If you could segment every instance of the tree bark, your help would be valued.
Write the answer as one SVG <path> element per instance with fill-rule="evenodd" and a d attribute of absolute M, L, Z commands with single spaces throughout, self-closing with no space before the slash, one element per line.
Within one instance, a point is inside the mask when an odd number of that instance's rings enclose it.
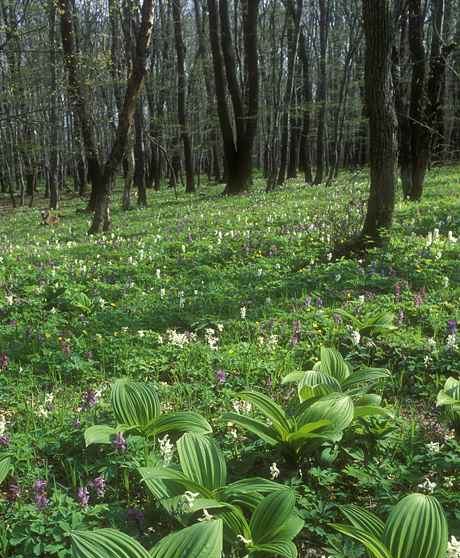
<path fill-rule="evenodd" d="M 396 146 L 395 142 L 396 120 L 394 109 L 391 67 L 394 29 L 390 0 L 363 0 L 363 14 L 366 43 L 365 78 L 365 92 L 366 108 L 369 119 L 370 163 L 370 193 L 365 221 L 361 236 L 367 242 L 379 244 L 384 240 L 385 233 L 391 227 L 395 201 L 395 178 Z"/>

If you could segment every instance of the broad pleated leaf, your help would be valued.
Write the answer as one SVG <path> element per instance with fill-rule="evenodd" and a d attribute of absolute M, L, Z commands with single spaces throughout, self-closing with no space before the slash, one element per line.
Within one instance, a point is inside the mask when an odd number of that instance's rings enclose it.
<path fill-rule="evenodd" d="M 252 549 L 249 554 L 249 557 L 254 556 L 260 556 L 260 552 L 268 556 L 277 556 L 285 558 L 297 558 L 298 554 L 295 544 L 289 541 L 283 540 L 275 540 L 266 544 L 258 545 Z"/>
<path fill-rule="evenodd" d="M 5 458 L 1 460 L 0 461 L 0 484 L 6 479 L 12 468 L 11 458 Z"/>
<path fill-rule="evenodd" d="M 394 314 L 389 312 L 383 312 L 375 316 L 367 316 L 359 331 L 361 335 L 368 336 L 372 334 L 376 334 L 397 329 L 394 324 L 395 318 Z"/>
<path fill-rule="evenodd" d="M 197 413 L 193 412 L 173 412 L 161 416 L 154 421 L 149 429 L 153 434 L 157 435 L 168 432 L 191 432 L 207 434 L 212 432 L 212 428 L 206 419 Z"/>
<path fill-rule="evenodd" d="M 340 510 L 343 514 L 350 522 L 352 525 L 370 533 L 376 538 L 381 539 L 384 531 L 384 524 L 382 520 L 374 514 L 369 511 L 354 505 L 346 505 L 344 506 L 340 506 Z"/>
<path fill-rule="evenodd" d="M 177 448 L 180 462 L 183 473 L 198 484 L 210 490 L 214 490 L 222 487 L 226 485 L 227 477 L 227 471 L 225 458 L 213 439 L 200 434 L 190 433 L 185 433 L 177 443 Z"/>
<path fill-rule="evenodd" d="M 304 375 L 298 385 L 298 391 L 301 402 L 316 396 L 323 396 L 335 392 L 341 392 L 342 390 L 340 382 L 330 375 L 320 370 L 312 370 L 304 373 Z"/>
<path fill-rule="evenodd" d="M 363 394 L 355 400 L 355 405 L 360 406 L 380 406 L 382 401 L 382 397 L 380 395 L 372 393 L 367 393 L 369 394 Z"/>
<path fill-rule="evenodd" d="M 285 523 L 285 524 L 277 533 L 276 538 L 280 540 L 292 540 L 300 533 L 303 528 L 305 524 L 304 520 L 294 513 L 290 517 Z"/>
<path fill-rule="evenodd" d="M 75 532 L 71 534 L 72 546 L 72 554 L 73 558 L 149 558 L 149 554 L 138 542 L 122 532 L 110 529 L 102 529 L 94 531 L 87 531 Z"/>
<path fill-rule="evenodd" d="M 231 498 L 241 494 L 252 493 L 257 492 L 261 494 L 268 493 L 280 490 L 285 490 L 286 488 L 283 484 L 277 483 L 273 481 L 259 477 L 254 477 L 252 478 L 243 479 L 230 484 L 220 489 L 218 492 L 223 498 Z"/>
<path fill-rule="evenodd" d="M 392 510 L 386 522 L 382 540 L 389 549 L 394 558 L 445 558 L 447 553 L 448 535 L 448 525 L 442 507 L 434 497 L 421 494 L 411 494 L 399 502 Z"/>
<path fill-rule="evenodd" d="M 247 401 L 254 405 L 262 414 L 272 422 L 274 427 L 281 433 L 285 434 L 290 431 L 291 425 L 289 420 L 281 406 L 263 393 L 252 391 L 244 391 L 239 394 L 239 396 L 242 400 Z"/>
<path fill-rule="evenodd" d="M 295 503 L 295 493 L 291 490 L 286 490 L 277 492 L 264 498 L 253 513 L 250 523 L 250 528 L 254 544 L 258 545 L 267 543 L 276 538 L 277 534 L 285 525 L 285 524 L 293 514 Z"/>
<path fill-rule="evenodd" d="M 290 383 L 299 383 L 302 379 L 305 373 L 304 371 L 299 371 L 301 372 L 294 372 L 287 375 L 282 379 L 282 385 L 284 385 Z"/>
<path fill-rule="evenodd" d="M 450 376 L 446 382 L 443 390 L 439 392 L 437 399 L 437 406 L 453 406 L 460 403 L 460 381 Z"/>
<path fill-rule="evenodd" d="M 197 493 L 206 498 L 213 498 L 213 494 L 212 490 L 202 484 L 195 479 L 191 478 L 188 474 L 170 467 L 164 467 L 159 466 L 151 468 L 140 468 L 139 470 L 145 483 L 156 497 L 161 498 L 162 493 L 167 497 L 175 496 L 182 494 L 186 491 Z M 165 495 L 163 491 L 169 487 L 171 491 Z"/>
<path fill-rule="evenodd" d="M 319 420 L 319 421 L 303 424 L 299 429 L 288 436 L 287 441 L 290 443 L 298 443 L 318 436 L 314 433 L 324 427 L 333 423 L 329 420 Z"/>
<path fill-rule="evenodd" d="M 348 378 L 350 374 L 350 370 L 342 355 L 335 349 L 322 347 L 320 357 L 321 367 L 320 365 L 321 370 L 333 378 L 337 380 L 340 384 Z"/>
<path fill-rule="evenodd" d="M 153 386 L 147 384 L 130 381 L 129 379 L 119 379 L 112 385 L 111 401 L 113 409 L 119 423 L 131 426 L 138 426 L 145 427 L 159 416 L 161 411 L 160 404 L 157 394 Z"/>
<path fill-rule="evenodd" d="M 363 383 L 367 383 L 379 381 L 379 380 L 388 378 L 392 375 L 388 370 L 384 369 L 376 368 L 363 368 L 359 370 L 352 373 L 342 384 L 343 389 L 348 389 L 355 386 Z"/>
<path fill-rule="evenodd" d="M 236 413 L 227 413 L 223 415 L 223 420 L 230 422 L 245 429 L 254 434 L 267 443 L 272 446 L 278 445 L 282 439 L 281 435 L 276 430 L 257 419 Z"/>
<path fill-rule="evenodd" d="M 221 520 L 213 520 L 207 522 L 199 523 L 168 536 L 161 541 L 151 550 L 150 554 L 151 558 L 221 558 L 223 549 L 223 524 Z"/>
<path fill-rule="evenodd" d="M 331 526 L 339 532 L 351 538 L 360 542 L 370 553 L 373 558 L 394 558 L 384 544 L 372 534 L 360 528 L 348 525 L 338 524 L 332 524 Z"/>
<path fill-rule="evenodd" d="M 324 420 L 331 420 L 331 425 L 326 427 L 327 431 L 333 430 L 340 432 L 347 428 L 353 420 L 354 406 L 351 397 L 344 394 L 334 393 L 321 398 L 306 409 L 299 419 L 299 423 L 304 424 Z"/>
<path fill-rule="evenodd" d="M 113 440 L 117 433 L 116 429 L 107 425 L 95 425 L 86 429 L 84 434 L 86 447 L 95 444 L 111 444 Z"/>
<path fill-rule="evenodd" d="M 354 411 L 354 418 L 366 417 L 382 415 L 383 416 L 392 416 L 392 412 L 387 409 L 379 406 L 365 405 L 363 406 L 355 406 Z"/>

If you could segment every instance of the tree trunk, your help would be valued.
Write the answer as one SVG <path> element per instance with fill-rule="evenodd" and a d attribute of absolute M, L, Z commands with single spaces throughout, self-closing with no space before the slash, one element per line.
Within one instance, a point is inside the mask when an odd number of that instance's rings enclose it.
<path fill-rule="evenodd" d="M 329 14 L 326 0 L 319 0 L 320 19 L 319 22 L 320 48 L 319 71 L 319 80 L 316 101 L 319 109 L 318 116 L 317 144 L 316 157 L 316 175 L 314 183 L 319 185 L 323 182 L 325 171 L 324 167 L 325 161 L 325 146 L 326 114 L 327 84 L 327 52 L 329 24 Z"/>
<path fill-rule="evenodd" d="M 186 192 L 191 193 L 195 192 L 192 146 L 187 122 L 186 111 L 186 85 L 185 62 L 185 48 L 182 31 L 182 11 L 181 0 L 172 0 L 173 12 L 176 54 L 177 60 L 177 82 L 178 116 L 181 137 L 183 142 L 185 166 L 186 186 Z"/>
<path fill-rule="evenodd" d="M 396 120 L 394 109 L 391 68 L 393 41 L 393 21 L 390 0 L 363 0 L 363 12 L 366 41 L 365 84 L 365 97 L 367 114 L 369 118 L 370 164 L 371 185 L 366 217 L 361 236 L 365 241 L 380 244 L 384 239 L 384 232 L 391 227 L 395 201 L 395 177 L 396 147 L 395 142 Z"/>

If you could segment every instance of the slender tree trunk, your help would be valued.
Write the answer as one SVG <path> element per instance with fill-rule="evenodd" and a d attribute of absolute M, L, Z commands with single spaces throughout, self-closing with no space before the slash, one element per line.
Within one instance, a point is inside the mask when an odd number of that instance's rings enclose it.
<path fill-rule="evenodd" d="M 50 199 L 50 209 L 55 210 L 59 209 L 59 201 L 58 164 L 58 131 L 57 106 L 57 78 L 56 55 L 56 8 L 54 0 L 49 0 L 49 38 L 50 60 L 50 156 L 48 178 L 48 184 Z"/>
<path fill-rule="evenodd" d="M 362 238 L 373 243 L 381 243 L 384 239 L 384 233 L 391 227 L 395 201 L 396 123 L 393 100 L 392 67 L 392 54 L 394 33 L 392 12 L 390 0 L 363 0 L 363 11 L 366 46 L 365 74 L 366 106 L 369 119 L 370 163 L 371 185 L 366 217 L 362 233 Z"/>
<path fill-rule="evenodd" d="M 325 172 L 325 147 L 326 115 L 327 85 L 327 53 L 329 26 L 329 16 L 327 2 L 326 0 L 319 0 L 319 5 L 320 19 L 319 24 L 320 46 L 319 73 L 319 80 L 316 100 L 319 108 L 318 117 L 317 145 L 316 156 L 316 169 L 315 184 L 322 184 Z"/>
<path fill-rule="evenodd" d="M 182 11 L 181 0 L 172 0 L 173 12 L 176 54 L 177 60 L 177 78 L 178 118 L 184 151 L 185 170 L 186 182 L 186 192 L 191 193 L 195 192 L 194 175 L 194 169 L 191 138 L 189 133 L 186 112 L 186 86 L 185 63 L 185 48 L 182 30 Z"/>

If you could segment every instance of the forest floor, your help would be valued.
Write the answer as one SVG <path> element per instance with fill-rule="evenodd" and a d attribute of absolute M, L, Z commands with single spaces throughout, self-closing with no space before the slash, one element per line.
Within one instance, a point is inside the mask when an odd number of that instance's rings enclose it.
<path fill-rule="evenodd" d="M 83 430 L 94 423 L 113 423 L 108 387 L 113 379 L 125 376 L 155 383 L 164 409 L 197 410 L 209 420 L 228 461 L 232 480 L 257 475 L 270 479 L 270 464 L 277 462 L 281 481 L 297 488 L 297 507 L 306 524 L 298 539 L 299 556 L 307 556 L 309 548 L 336 558 L 362 557 L 362 548 L 334 533 L 329 524 L 339 519 L 338 504 L 351 502 L 375 508 L 384 517 L 393 504 L 412 491 L 428 491 L 437 497 L 447 514 L 453 534 L 460 535 L 460 444 L 435 402 L 448 377 L 460 378 L 460 352 L 456 324 L 460 319 L 460 168 L 432 169 L 422 202 L 416 204 L 398 200 L 393 231 L 386 249 L 370 252 L 365 259 L 331 261 L 333 246 L 359 230 L 367 193 L 367 174 L 346 175 L 329 187 L 307 187 L 293 180 L 279 192 L 264 194 L 261 181 L 247 197 L 222 198 L 221 187 L 210 187 L 193 196 L 171 192 L 149 193 L 151 207 L 124 212 L 114 203 L 112 232 L 100 237 L 87 237 L 89 215 L 75 212 L 81 201 L 71 199 L 63 205 L 61 223 L 54 227 L 41 226 L 37 208 L 0 215 L 0 427 L 0 456 L 10 456 L 15 468 L 2 485 L 5 498 L 0 503 L 0 557 L 70 556 L 67 530 L 75 527 L 116 526 L 139 538 L 147 547 L 178 525 L 149 498 L 136 470 L 144 454 L 135 438 L 122 455 L 104 446 L 85 448 Z M 284 405 L 298 395 L 291 385 L 280 385 L 288 373 L 311 369 L 323 347 L 336 347 L 351 366 L 387 367 L 392 376 L 378 387 L 393 415 L 353 426 L 334 450 L 334 459 L 308 454 L 294 477 L 280 454 L 220 418 L 231 410 L 240 390 L 257 387 Z M 107 485 L 102 497 L 91 491 L 89 505 L 82 506 L 77 491 L 102 475 Z M 41 511 L 37 510 L 36 479 L 46 479 L 48 504 Z M 384 312 L 393 313 L 392 328 L 368 328 L 373 318 Z M 2 446 L 1 435 L 9 437 Z"/>

